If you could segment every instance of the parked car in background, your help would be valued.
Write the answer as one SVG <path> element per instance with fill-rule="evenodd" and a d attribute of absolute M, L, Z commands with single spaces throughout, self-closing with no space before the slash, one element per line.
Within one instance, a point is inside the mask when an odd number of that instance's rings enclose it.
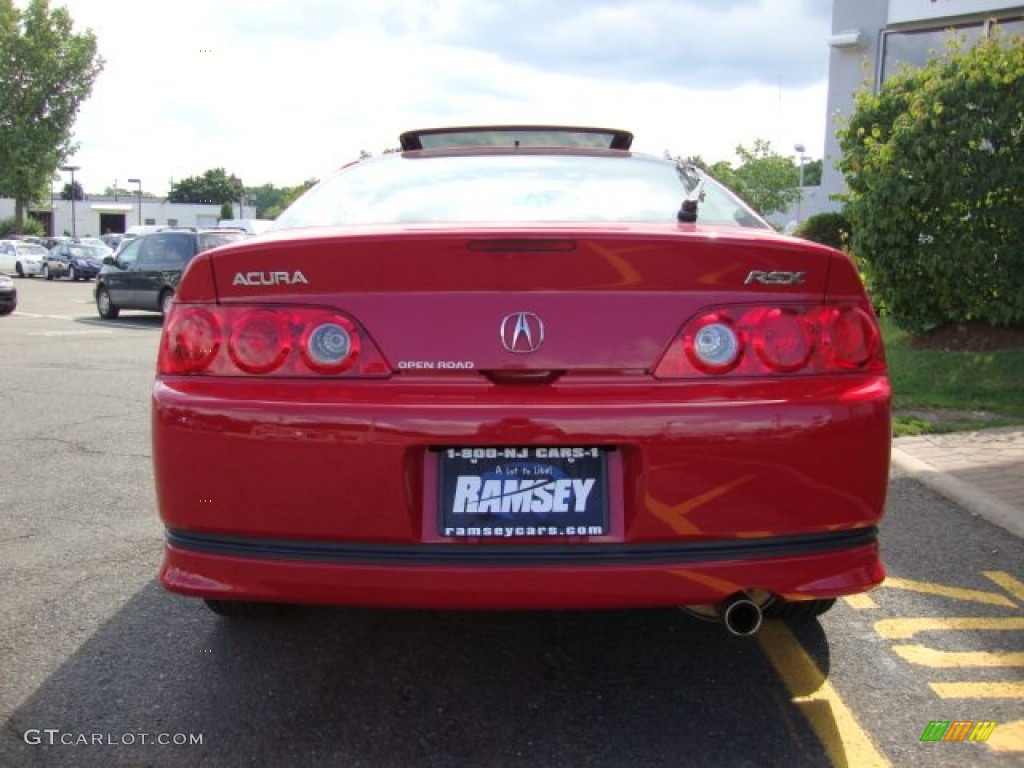
<path fill-rule="evenodd" d="M 115 254 L 107 258 L 97 280 L 95 295 L 97 310 L 101 318 L 112 319 L 117 318 L 121 309 L 138 309 L 166 313 L 174 296 L 183 271 L 187 265 L 197 254 L 248 237 L 240 231 L 209 229 L 188 230 L 182 229 L 165 229 L 132 239 Z"/>
<path fill-rule="evenodd" d="M 884 579 L 878 539 L 889 473 L 890 391 L 879 328 L 853 261 L 842 251 L 780 235 L 736 196 L 692 165 L 630 151 L 631 133 L 613 130 L 501 126 L 409 132 L 401 137 L 402 150 L 351 165 L 323 179 L 282 214 L 271 232 L 200 255 L 186 272 L 164 325 L 151 403 L 156 495 L 167 535 L 161 582 L 173 591 L 206 599 L 214 612 L 241 617 L 280 602 L 452 609 L 576 609 L 684 605 L 743 636 L 757 632 L 763 615 L 807 619 L 827 611 L 839 596 L 868 591 Z"/>
<path fill-rule="evenodd" d="M 4 316 L 13 313 L 17 306 L 17 290 L 13 280 L 8 275 L 0 274 L 0 316 Z"/>
<path fill-rule="evenodd" d="M 0 273 L 15 274 L 20 277 L 30 277 L 42 274 L 44 261 L 47 255 L 47 250 L 39 244 L 23 240 L 0 240 Z"/>
<path fill-rule="evenodd" d="M 82 279 L 88 280 L 97 276 L 103 265 L 103 259 L 111 255 L 110 249 L 102 245 L 91 245 L 72 241 L 58 244 L 49 251 L 43 266 L 43 275 L 48 281 L 58 277 L 66 277 L 75 281 Z"/>

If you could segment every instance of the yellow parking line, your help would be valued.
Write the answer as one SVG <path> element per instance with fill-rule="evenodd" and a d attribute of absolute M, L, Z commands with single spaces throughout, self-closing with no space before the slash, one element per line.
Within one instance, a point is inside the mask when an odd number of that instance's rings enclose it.
<path fill-rule="evenodd" d="M 1015 681 L 1013 682 L 964 682 L 942 683 L 928 683 L 934 692 L 942 698 L 948 699 L 965 698 L 1017 698 L 1024 699 L 1024 681 Z"/>
<path fill-rule="evenodd" d="M 859 611 L 870 610 L 876 608 L 877 604 L 869 594 L 859 594 L 849 595 L 844 597 L 845 602 L 852 608 Z"/>
<path fill-rule="evenodd" d="M 920 632 L 938 630 L 1024 630 L 1024 618 L 996 618 L 966 617 L 944 618 L 923 617 L 921 618 L 898 618 L 878 620 L 874 625 L 875 631 L 882 637 L 888 639 L 908 639 Z"/>
<path fill-rule="evenodd" d="M 883 582 L 883 586 L 892 588 L 929 594 L 945 597 L 1013 608 L 1015 604 L 1005 596 L 997 593 L 953 587 L 926 582 L 890 577 Z"/>
<path fill-rule="evenodd" d="M 873 743 L 869 735 L 860 725 L 853 714 L 798 641 L 782 622 L 765 622 L 757 636 L 760 646 L 793 697 L 792 701 L 799 707 L 820 740 L 833 766 L 886 767 L 891 765 Z M 811 695 L 797 696 L 796 691 L 815 690 Z"/>
<path fill-rule="evenodd" d="M 891 649 L 899 656 L 909 662 L 917 665 L 936 668 L 985 667 L 1009 667 L 1024 666 L 1024 652 L 949 652 L 937 650 L 923 645 L 896 645 Z"/>
<path fill-rule="evenodd" d="M 1014 596 L 1017 601 L 1024 603 L 1024 583 L 1007 573 L 999 571 L 984 571 L 985 576 L 996 583 L 1005 590 Z"/>

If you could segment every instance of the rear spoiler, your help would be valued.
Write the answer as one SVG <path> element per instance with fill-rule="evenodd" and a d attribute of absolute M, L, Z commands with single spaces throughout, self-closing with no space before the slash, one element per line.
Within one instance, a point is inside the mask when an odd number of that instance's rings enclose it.
<path fill-rule="evenodd" d="M 475 147 L 541 147 L 550 148 L 565 147 L 593 149 L 629 150 L 633 137 L 632 133 L 623 130 L 585 127 L 542 125 L 525 125 L 521 126 L 471 126 L 427 129 L 407 131 L 399 136 L 402 151 L 414 151 L 426 149 L 445 149 Z"/>

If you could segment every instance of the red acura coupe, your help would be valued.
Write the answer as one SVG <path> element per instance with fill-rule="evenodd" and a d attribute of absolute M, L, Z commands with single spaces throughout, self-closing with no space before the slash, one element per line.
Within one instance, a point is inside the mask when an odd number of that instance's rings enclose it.
<path fill-rule="evenodd" d="M 763 614 L 803 619 L 827 611 L 837 596 L 866 591 L 884 579 L 877 538 L 886 493 L 890 438 L 890 390 L 877 322 L 856 270 L 844 253 L 777 233 L 733 194 L 692 166 L 629 151 L 632 135 L 618 130 L 526 126 L 436 129 L 402 134 L 402 151 L 347 165 L 309 191 L 281 216 L 273 233 L 201 254 L 189 265 L 163 329 L 152 412 L 156 488 L 167 537 L 161 580 L 171 591 L 203 598 L 219 614 L 245 617 L 277 603 L 446 608 L 599 608 L 680 605 L 722 620 L 736 635 L 756 632 Z"/>

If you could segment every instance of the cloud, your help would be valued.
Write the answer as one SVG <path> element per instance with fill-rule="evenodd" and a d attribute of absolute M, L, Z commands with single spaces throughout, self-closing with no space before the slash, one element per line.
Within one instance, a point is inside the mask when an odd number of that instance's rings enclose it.
<path fill-rule="evenodd" d="M 813 153 L 823 143 L 828 21 L 828 0 L 733 0 L 713 4 L 687 0 L 516 0 L 381 0 L 374 2 L 187 0 L 163 4 L 108 0 L 65 0 L 78 28 L 92 27 L 107 63 L 76 125 L 82 181 L 91 192 L 128 176 L 143 178 L 146 190 L 165 192 L 170 180 L 222 166 L 248 183 L 295 184 L 345 163 L 364 149 L 376 152 L 397 145 L 398 132 L 412 128 L 459 124 L 544 123 L 607 125 L 634 131 L 638 150 L 702 155 L 709 159 L 731 159 L 734 146 L 764 136 L 785 150 L 799 140 Z"/>

